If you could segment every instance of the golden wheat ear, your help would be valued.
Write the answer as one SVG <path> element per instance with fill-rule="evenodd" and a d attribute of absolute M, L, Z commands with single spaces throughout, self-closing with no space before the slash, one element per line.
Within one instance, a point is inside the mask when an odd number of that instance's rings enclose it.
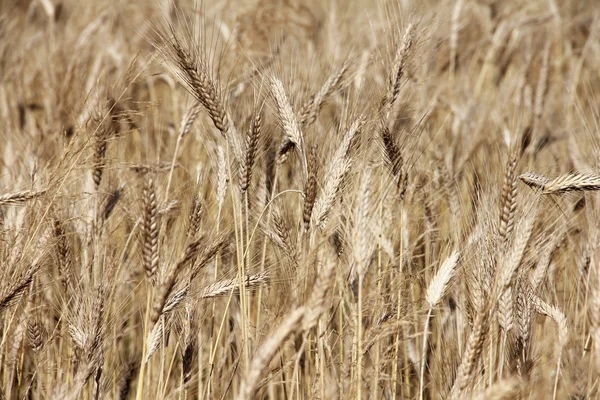
<path fill-rule="evenodd" d="M 35 191 L 27 190 L 22 191 L 0 195 L 0 206 L 4 205 L 21 203 L 41 196 L 47 191 L 45 190 Z"/>
<path fill-rule="evenodd" d="M 550 180 L 544 176 L 531 172 L 527 172 L 519 176 L 520 180 L 527 185 L 533 188 L 544 189 L 545 186 Z"/>
<path fill-rule="evenodd" d="M 559 194 L 574 191 L 594 191 L 600 189 L 600 176 L 589 174 L 584 174 L 575 172 L 560 176 L 552 180 L 545 185 L 543 189 L 543 194 Z"/>
<path fill-rule="evenodd" d="M 575 172 L 559 176 L 553 179 L 545 178 L 547 177 L 532 172 L 528 172 L 519 176 L 519 178 L 526 184 L 531 187 L 541 189 L 543 194 L 560 194 L 575 191 L 593 191 L 600 190 L 600 176 L 593 174 L 587 174 Z"/>

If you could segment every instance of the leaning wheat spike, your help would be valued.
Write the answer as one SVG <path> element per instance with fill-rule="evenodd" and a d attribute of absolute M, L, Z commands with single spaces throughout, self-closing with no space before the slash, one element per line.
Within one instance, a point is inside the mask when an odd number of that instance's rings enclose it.
<path fill-rule="evenodd" d="M 201 253 L 195 258 L 193 258 L 192 269 L 191 273 L 190 280 L 193 280 L 202 269 L 207 266 L 210 261 L 215 257 L 216 257 L 218 252 L 222 250 L 229 242 L 231 236 L 229 232 L 221 232 L 210 244 L 210 245 L 203 248 Z"/>
<path fill-rule="evenodd" d="M 224 103 L 221 94 L 218 81 L 210 74 L 209 69 L 204 60 L 195 60 L 189 52 L 183 48 L 178 38 L 174 37 L 168 44 L 168 51 L 171 51 L 176 68 L 176 73 L 179 79 L 190 89 L 191 93 L 200 104 L 204 107 L 215 126 L 226 137 L 229 130 L 229 122 Z"/>
<path fill-rule="evenodd" d="M 498 322 L 503 331 L 506 332 L 510 331 L 513 327 L 513 294 L 512 287 L 509 286 L 500 297 L 498 305 Z"/>
<path fill-rule="evenodd" d="M 188 220 L 187 237 L 191 239 L 195 238 L 199 231 L 202 218 L 203 210 L 201 198 L 199 194 L 196 194 L 193 199 Z"/>
<path fill-rule="evenodd" d="M 110 192 L 105 201 L 103 205 L 102 218 L 105 222 L 109 218 L 113 211 L 116 205 L 121 198 L 122 191 L 124 186 L 120 186 Z"/>
<path fill-rule="evenodd" d="M 147 363 L 154 354 L 160 347 L 163 342 L 165 331 L 165 318 L 162 318 L 154 324 L 152 329 L 149 334 L 147 340 L 148 346 L 146 356 L 144 362 Z"/>
<path fill-rule="evenodd" d="M 253 396 L 260 378 L 270 362 L 283 342 L 292 334 L 299 331 L 305 331 L 312 328 L 315 324 L 323 311 L 327 293 L 332 281 L 336 264 L 333 260 L 333 257 L 329 257 L 328 263 L 321 267 L 313 289 L 306 305 L 299 307 L 288 313 L 276 330 L 269 335 L 267 340 L 260 346 L 252 360 L 249 368 L 240 385 L 240 390 L 237 397 L 238 400 L 251 399 Z"/>
<path fill-rule="evenodd" d="M 531 315 L 530 286 L 525 283 L 527 282 L 521 282 L 521 284 L 517 285 L 518 291 L 515 304 L 516 318 L 516 339 L 514 352 L 517 358 L 517 371 L 520 376 L 524 376 L 526 373 L 524 366 L 529 359 L 529 340 L 531 332 Z"/>
<path fill-rule="evenodd" d="M 28 319 L 27 330 L 27 336 L 29 344 L 33 350 L 34 354 L 39 355 L 43 345 L 43 337 L 42 328 L 38 318 L 34 315 Z"/>
<path fill-rule="evenodd" d="M 56 241 L 56 246 L 55 248 L 58 261 L 58 270 L 63 289 L 67 293 L 70 286 L 72 275 L 72 261 L 71 248 L 65 234 L 64 224 L 57 220 L 55 220 L 54 227 L 54 234 Z"/>
<path fill-rule="evenodd" d="M 530 281 L 533 291 L 536 292 L 543 282 L 555 251 L 566 236 L 568 231 L 568 223 L 562 223 L 558 229 L 552 233 L 550 241 L 546 244 L 540 252 L 535 269 L 531 272 Z"/>
<path fill-rule="evenodd" d="M 516 173 L 518 151 L 512 151 L 512 155 L 510 157 L 505 171 L 500 210 L 500 218 L 499 235 L 502 243 L 507 243 L 514 226 L 514 219 L 516 208 L 516 200 L 518 184 Z"/>
<path fill-rule="evenodd" d="M 544 176 L 531 172 L 527 172 L 519 176 L 519 179 L 532 188 L 543 189 L 550 180 Z"/>
<path fill-rule="evenodd" d="M 168 298 L 172 291 L 177 277 L 188 264 L 195 258 L 204 239 L 200 238 L 192 242 L 187 246 L 183 255 L 176 264 L 169 269 L 166 276 L 154 298 L 150 316 L 150 320 L 151 324 L 155 324 L 160 316 L 164 313 L 164 307 Z"/>
<path fill-rule="evenodd" d="M 185 136 L 190 131 L 202 108 L 202 103 L 195 103 L 189 108 L 183 117 L 181 121 L 180 129 L 180 133 L 179 133 L 181 137 Z"/>
<path fill-rule="evenodd" d="M 302 324 L 302 329 L 306 331 L 313 328 L 317 323 L 319 318 L 324 311 L 328 297 L 328 293 L 333 283 L 337 262 L 337 258 L 332 254 L 332 250 L 327 250 L 321 249 L 318 255 L 319 260 L 325 258 L 324 262 L 320 267 L 308 301 L 306 303 L 306 309 Z"/>
<path fill-rule="evenodd" d="M 99 188 L 102 178 L 105 165 L 105 159 L 108 142 L 108 128 L 100 127 L 97 133 L 94 137 L 95 140 L 94 144 L 93 167 L 93 171 L 92 176 L 96 191 Z"/>
<path fill-rule="evenodd" d="M 24 191 L 4 194 L 0 196 L 0 206 L 11 204 L 16 204 L 30 200 L 38 197 L 43 195 L 47 190 L 34 191 L 30 190 L 26 190 Z"/>
<path fill-rule="evenodd" d="M 451 397 L 455 399 L 464 397 L 466 391 L 472 382 L 481 353 L 483 348 L 483 344 L 489 328 L 489 311 L 481 310 L 475 319 L 471 333 L 469 335 L 466 346 L 457 374 L 456 379 L 451 392 Z"/>
<path fill-rule="evenodd" d="M 147 278 L 153 281 L 157 271 L 159 262 L 158 245 L 158 237 L 159 233 L 158 220 L 158 209 L 154 184 L 153 179 L 149 178 L 144 182 L 143 197 L 143 211 L 142 226 L 143 248 L 143 265 Z"/>
<path fill-rule="evenodd" d="M 576 172 L 560 176 L 546 183 L 543 189 L 543 194 L 559 194 L 574 191 L 595 191 L 600 189 L 600 176 L 596 175 L 578 173 Z"/>
<path fill-rule="evenodd" d="M 340 188 L 343 179 L 351 164 L 348 158 L 348 153 L 355 137 L 362 127 L 362 120 L 360 117 L 352 124 L 345 134 L 340 147 L 336 151 L 329 165 L 324 177 L 325 185 L 320 196 L 316 199 L 313 211 L 313 226 L 322 228 L 327 221 L 329 213 Z"/>
<path fill-rule="evenodd" d="M 184 384 L 189 382 L 192 378 L 192 371 L 194 366 L 198 347 L 197 335 L 196 334 L 198 328 L 194 314 L 194 310 L 192 306 L 188 304 L 185 308 L 184 318 L 183 325 L 184 323 L 182 346 L 182 373 L 184 381 Z"/>
<path fill-rule="evenodd" d="M 317 147 L 313 145 L 310 152 L 308 163 L 308 177 L 304 189 L 303 221 L 305 230 L 308 230 L 310 226 L 310 222 L 317 192 L 317 174 L 318 170 Z"/>
<path fill-rule="evenodd" d="M 285 139 L 293 144 L 294 146 L 302 151 L 303 140 L 301 131 L 291 105 L 286 94 L 281 81 L 275 77 L 271 77 L 270 84 L 271 82 L 271 90 L 275 99 L 278 113 L 282 126 L 285 135 Z"/>
<path fill-rule="evenodd" d="M 267 336 L 267 340 L 263 342 L 256 352 L 246 373 L 240 385 L 237 400 L 247 400 L 252 399 L 259 380 L 263 372 L 282 344 L 290 335 L 300 330 L 305 311 L 305 307 L 299 307 L 288 313 L 279 326 L 271 333 Z"/>
<path fill-rule="evenodd" d="M 5 308 L 9 307 L 19 301 L 31 283 L 35 274 L 39 269 L 39 265 L 32 265 L 26 269 L 26 271 L 20 276 L 4 285 L 0 294 L 0 313 Z"/>
<path fill-rule="evenodd" d="M 243 194 L 248 190 L 252 177 L 252 172 L 258 147 L 262 124 L 261 112 L 257 111 L 252 121 L 251 127 L 248 132 L 246 139 L 246 148 L 244 162 L 240 171 L 240 188 Z"/>
<path fill-rule="evenodd" d="M 429 305 L 429 307 L 434 308 L 442 298 L 447 289 L 448 284 L 452 278 L 459 258 L 460 252 L 456 249 L 450 256 L 446 258 L 431 281 L 426 292 L 426 300 Z"/>
<path fill-rule="evenodd" d="M 315 95 L 308 100 L 303 106 L 300 112 L 300 123 L 303 129 L 306 129 L 314 123 L 329 96 L 338 88 L 342 79 L 346 73 L 349 67 L 349 63 L 347 60 L 338 71 L 331 75 Z"/>
<path fill-rule="evenodd" d="M 537 200 L 518 226 L 512 247 L 509 251 L 503 258 L 503 262 L 500 264 L 496 282 L 495 295 L 492 299 L 492 301 L 498 300 L 512 282 L 517 270 L 521 263 L 522 258 L 533 229 L 536 215 L 537 215 L 538 206 Z"/>
<path fill-rule="evenodd" d="M 420 383 L 419 392 L 421 393 L 420 398 L 422 399 L 425 383 L 425 370 L 427 362 L 427 348 L 429 324 L 433 308 L 436 306 L 443 296 L 451 279 L 454 274 L 455 268 L 460 254 L 459 250 L 455 250 L 442 264 L 433 278 L 428 287 L 426 293 L 426 300 L 429 305 L 429 308 L 425 323 L 423 338 L 423 343 L 420 374 Z"/>
<path fill-rule="evenodd" d="M 104 331 L 104 315 L 108 291 L 105 284 L 101 283 L 96 289 L 96 295 L 93 302 L 91 312 L 91 318 L 92 322 L 90 339 L 86 349 L 88 360 L 92 360 L 98 353 L 101 353 L 100 349 Z"/>
<path fill-rule="evenodd" d="M 530 295 L 531 302 L 537 313 L 550 317 L 556 324 L 558 329 L 558 353 L 560 354 L 568 342 L 568 328 L 566 316 L 560 309 L 547 303 L 539 297 L 532 293 Z"/>
<path fill-rule="evenodd" d="M 403 173 L 402 170 L 404 162 L 401 151 L 391 134 L 390 130 L 387 126 L 383 126 L 380 130 L 380 134 L 382 139 L 385 164 L 389 169 L 399 188 L 403 180 L 402 177 Z"/>
<path fill-rule="evenodd" d="M 231 291 L 235 291 L 236 293 L 239 288 L 239 279 L 226 279 L 211 284 L 207 286 L 200 291 L 199 298 L 213 298 L 228 295 Z M 251 290 L 267 283 L 269 278 L 267 271 L 255 274 L 246 276 L 245 282 L 244 286 L 246 290 Z"/>
<path fill-rule="evenodd" d="M 134 379 L 137 374 L 138 362 L 130 361 L 126 365 L 124 369 L 124 374 L 120 379 L 117 384 L 117 400 L 126 400 L 131 389 L 131 385 Z"/>
<path fill-rule="evenodd" d="M 5 354 L 3 362 L 3 371 L 9 372 L 9 378 L 7 384 L 3 386 L 3 396 L 10 398 L 12 391 L 13 378 L 16 371 L 15 367 L 19 359 L 19 355 L 24 338 L 27 322 L 27 311 L 20 313 L 19 317 L 15 318 L 14 327 L 11 331 L 9 336 L 5 339 L 7 343 L 4 348 Z"/>
<path fill-rule="evenodd" d="M 400 45 L 397 50 L 394 60 L 393 68 L 390 75 L 388 85 L 389 89 L 382 101 L 382 109 L 388 109 L 392 107 L 396 101 L 400 91 L 401 81 L 405 71 L 408 60 L 408 56 L 413 44 L 413 40 L 415 29 L 415 25 L 409 23 L 405 31 Z"/>

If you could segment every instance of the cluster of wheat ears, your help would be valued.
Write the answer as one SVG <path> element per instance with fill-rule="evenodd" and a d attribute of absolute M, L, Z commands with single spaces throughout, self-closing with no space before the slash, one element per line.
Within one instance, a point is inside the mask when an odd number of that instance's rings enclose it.
<path fill-rule="evenodd" d="M 520 0 L 358 1 L 277 0 L 237 1 L 3 0 L 0 11 L 0 399 L 329 399 L 598 398 L 600 390 L 600 106 L 600 5 L 596 1 Z"/>

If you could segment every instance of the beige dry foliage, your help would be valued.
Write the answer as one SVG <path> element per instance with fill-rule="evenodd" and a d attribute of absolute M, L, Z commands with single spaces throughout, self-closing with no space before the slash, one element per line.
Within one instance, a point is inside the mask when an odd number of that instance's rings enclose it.
<path fill-rule="evenodd" d="M 163 0 L 154 3 L 142 0 L 7 0 L 0 3 L 0 371 L 0 399 L 296 399 L 597 398 L 600 394 L 600 187 L 597 98 L 599 91 L 598 0 L 417 1 Z"/>

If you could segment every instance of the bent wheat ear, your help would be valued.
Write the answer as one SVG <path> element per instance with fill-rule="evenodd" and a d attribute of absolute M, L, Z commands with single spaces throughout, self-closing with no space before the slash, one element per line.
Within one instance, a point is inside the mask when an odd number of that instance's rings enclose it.
<path fill-rule="evenodd" d="M 39 270 L 39 265 L 35 265 L 28 268 L 26 272 L 18 279 L 3 290 L 0 295 L 0 311 L 18 301 L 29 286 L 32 281 L 35 274 Z"/>
<path fill-rule="evenodd" d="M 207 286 L 203 289 L 201 291 L 198 297 L 203 298 L 212 298 L 222 296 L 229 294 L 232 290 L 237 292 L 239 288 L 239 280 L 237 279 L 228 279 L 216 282 Z M 269 277 L 267 271 L 256 274 L 247 275 L 244 283 L 245 290 L 251 290 L 267 283 Z"/>
<path fill-rule="evenodd" d="M 0 206 L 10 204 L 15 204 L 27 201 L 38 197 L 44 194 L 47 190 L 34 191 L 28 190 L 23 191 L 1 195 L 0 196 Z"/>
<path fill-rule="evenodd" d="M 186 50 L 182 46 L 178 39 L 175 37 L 168 42 L 168 50 L 171 61 L 175 64 L 176 68 L 175 72 L 178 77 L 190 90 L 190 92 L 200 104 L 204 107 L 215 126 L 226 137 L 229 131 L 229 122 L 222 97 L 218 82 L 209 72 L 208 67 L 203 60 L 197 60 Z"/>
<path fill-rule="evenodd" d="M 545 185 L 551 180 L 541 175 L 531 172 L 527 172 L 519 176 L 519 179 L 529 186 L 535 188 L 544 189 Z"/>
<path fill-rule="evenodd" d="M 409 23 L 402 38 L 402 42 L 397 50 L 394 61 L 394 67 L 389 78 L 389 88 L 382 101 L 381 108 L 389 110 L 394 104 L 399 94 L 401 81 L 405 71 L 408 60 L 408 56 L 413 44 L 413 40 L 415 29 L 415 25 Z"/>
<path fill-rule="evenodd" d="M 445 293 L 448 284 L 454 274 L 455 268 L 460 254 L 459 250 L 455 250 L 442 264 L 428 287 L 426 294 L 426 299 L 430 307 L 435 307 Z"/>
<path fill-rule="evenodd" d="M 463 355 L 451 393 L 451 398 L 455 399 L 462 398 L 468 388 L 471 384 L 474 376 L 476 367 L 483 348 L 484 341 L 487 335 L 489 328 L 489 310 L 481 310 L 475 319 L 472 330 L 468 338 L 466 348 Z"/>
<path fill-rule="evenodd" d="M 385 162 L 390 171 L 397 179 L 399 185 L 402 180 L 402 169 L 404 162 L 401 150 L 398 146 L 394 140 L 388 127 L 387 126 L 383 126 L 380 131 L 381 138 L 382 138 Z"/>
<path fill-rule="evenodd" d="M 560 309 L 547 303 L 539 297 L 533 294 L 530 294 L 530 298 L 533 306 L 536 311 L 540 314 L 550 317 L 556 324 L 558 329 L 558 338 L 559 354 L 567 343 L 568 339 L 568 328 L 566 316 L 564 314 Z"/>
<path fill-rule="evenodd" d="M 313 225 L 322 228 L 327 221 L 329 213 L 340 188 L 342 181 L 351 164 L 348 154 L 355 137 L 361 129 L 363 122 L 362 118 L 358 118 L 350 127 L 347 131 L 342 140 L 341 146 L 337 149 L 325 174 L 325 187 L 315 202 L 313 210 Z"/>
<path fill-rule="evenodd" d="M 271 81 L 271 89 L 276 102 L 278 114 L 287 140 L 302 151 L 302 136 L 296 117 L 288 100 L 282 82 L 278 79 L 272 76 Z"/>
<path fill-rule="evenodd" d="M 600 176 L 590 174 L 572 173 L 557 177 L 546 184 L 543 189 L 543 194 L 559 194 L 574 191 L 594 191 L 600 189 Z"/>
<path fill-rule="evenodd" d="M 318 116 L 326 100 L 339 86 L 340 82 L 347 71 L 349 67 L 349 63 L 347 60 L 338 71 L 330 76 L 321 88 L 302 108 L 300 112 L 300 119 L 301 125 L 305 130 L 314 123 Z"/>

